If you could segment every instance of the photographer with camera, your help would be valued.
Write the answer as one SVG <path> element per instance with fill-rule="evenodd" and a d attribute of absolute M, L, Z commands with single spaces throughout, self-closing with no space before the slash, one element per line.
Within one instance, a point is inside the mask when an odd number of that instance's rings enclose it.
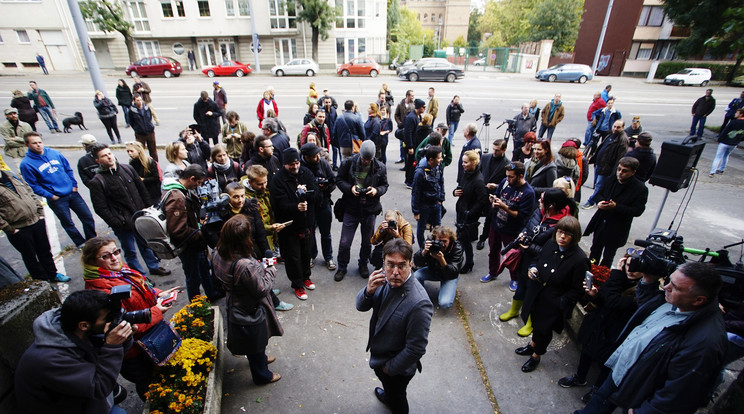
<path fill-rule="evenodd" d="M 425 281 L 437 281 L 441 282 L 438 299 L 439 306 L 443 309 L 448 309 L 453 305 L 456 295 L 456 290 L 460 272 L 463 262 L 463 250 L 453 230 L 446 226 L 435 226 L 432 231 L 432 238 L 425 241 L 423 248 L 414 254 L 413 261 L 417 269 L 413 275 L 423 286 Z"/>
<path fill-rule="evenodd" d="M 345 277 L 350 259 L 350 251 L 356 229 L 359 225 L 362 239 L 359 254 L 359 273 L 362 278 L 369 278 L 369 272 L 367 265 L 370 256 L 371 248 L 370 240 L 374 231 L 376 216 L 382 212 L 382 207 L 380 199 L 388 190 L 388 183 L 385 165 L 375 158 L 375 144 L 370 141 L 366 141 L 361 144 L 360 152 L 342 162 L 336 178 L 336 183 L 343 196 L 335 203 L 341 203 L 340 211 L 333 210 L 338 216 L 340 212 L 343 221 L 338 252 L 338 268 L 333 279 L 338 282 Z"/>
<path fill-rule="evenodd" d="M 309 169 L 300 165 L 299 152 L 293 148 L 286 148 L 283 153 L 284 168 L 278 171 L 269 185 L 271 197 L 271 202 L 275 212 L 276 220 L 281 223 L 292 222 L 289 226 L 279 233 L 279 242 L 283 258 L 285 262 L 285 269 L 293 290 L 298 299 L 304 300 L 308 298 L 305 289 L 314 290 L 315 286 L 311 279 L 311 230 L 315 224 L 315 209 L 321 196 L 315 177 Z"/>
<path fill-rule="evenodd" d="M 122 308 L 127 312 L 136 312 L 131 321 L 135 340 L 140 338 L 150 329 L 163 320 L 164 313 L 171 309 L 173 301 L 163 306 L 161 298 L 165 298 L 179 290 L 178 286 L 165 291 L 154 288 L 150 282 L 140 273 L 132 269 L 121 261 L 121 250 L 117 247 L 114 238 L 99 236 L 86 242 L 82 249 L 81 258 L 86 289 L 99 290 L 109 294 L 114 286 L 124 286 L 131 287 L 131 296 L 120 301 L 122 305 L 114 308 Z M 136 345 L 128 350 L 125 356 L 121 369 L 121 375 L 136 385 L 138 395 L 144 401 L 144 395 L 153 379 L 152 372 L 155 366 L 151 359 Z"/>
<path fill-rule="evenodd" d="M 189 127 L 181 131 L 179 140 L 183 143 L 187 152 L 187 161 L 191 164 L 196 164 L 201 166 L 206 172 L 207 168 L 207 162 L 210 156 L 210 147 L 208 140 L 204 140 L 198 131 L 194 129 L 195 125 L 190 125 Z"/>
<path fill-rule="evenodd" d="M 524 137 L 527 132 L 535 131 L 537 120 L 530 112 L 528 103 L 523 103 L 521 109 L 521 113 L 516 115 L 513 119 L 513 124 L 510 123 L 509 128 L 512 132 L 513 136 L 513 159 L 518 159 L 518 153 L 524 144 Z"/>
<path fill-rule="evenodd" d="M 640 163 L 633 157 L 624 157 L 619 160 L 616 170 L 616 174 L 610 176 L 597 196 L 598 210 L 591 219 L 584 232 L 584 237 L 594 233 L 590 254 L 590 260 L 594 263 L 609 267 L 612 265 L 617 249 L 626 244 L 634 217 L 639 217 L 644 212 L 648 196 L 648 190 L 644 183 L 634 177 Z"/>
<path fill-rule="evenodd" d="M 320 232 L 321 247 L 326 266 L 331 271 L 336 270 L 337 266 L 333 259 L 333 254 L 331 228 L 332 220 L 331 199 L 331 195 L 336 187 L 335 183 L 336 179 L 331 166 L 328 162 L 320 156 L 321 149 L 315 143 L 307 143 L 301 146 L 302 157 L 301 164 L 312 172 L 320 191 L 317 204 L 315 208 L 314 224 L 311 230 L 311 236 L 312 250 L 311 255 L 313 263 L 318 254 L 318 247 L 316 241 L 315 232 L 318 228 Z"/>
<path fill-rule="evenodd" d="M 693 413 L 706 403 L 723 364 L 727 339 L 717 297 L 722 283 L 720 274 L 708 263 L 686 262 L 673 272 L 663 290 L 659 290 L 659 276 L 646 273 L 636 288 L 637 309 L 614 344 L 618 345 L 604 364 L 612 371 L 584 409 L 575 411 L 575 414 L 611 413 L 619 406 L 631 413 Z M 628 271 L 645 270 L 634 268 L 635 258 L 631 258 Z"/>
<path fill-rule="evenodd" d="M 428 224 L 432 226 L 437 226 L 441 224 L 442 210 L 442 204 L 445 199 L 443 170 L 439 167 L 442 161 L 442 148 L 434 146 L 427 149 L 426 156 L 426 165 L 418 165 L 415 171 L 413 185 L 411 195 L 411 207 L 414 218 L 417 222 L 417 239 L 420 249 L 424 244 L 424 233 Z"/>
<path fill-rule="evenodd" d="M 412 246 L 413 238 L 413 232 L 411 224 L 407 221 L 398 210 L 386 210 L 384 220 L 378 227 L 375 233 L 369 242 L 375 246 L 371 253 L 370 262 L 375 269 L 381 269 L 383 264 L 383 249 L 385 244 L 389 241 L 395 239 L 402 239 Z"/>
<path fill-rule="evenodd" d="M 85 290 L 71 293 L 60 307 L 43 312 L 33 323 L 34 341 L 20 359 L 15 371 L 15 396 L 21 414 L 35 414 L 47 412 L 93 414 L 110 413 L 119 414 L 125 411 L 115 406 L 114 394 L 127 395 L 116 383 L 126 350 L 132 345 L 132 327 L 126 320 L 114 325 L 109 318 L 112 311 L 108 295 L 99 291 Z"/>

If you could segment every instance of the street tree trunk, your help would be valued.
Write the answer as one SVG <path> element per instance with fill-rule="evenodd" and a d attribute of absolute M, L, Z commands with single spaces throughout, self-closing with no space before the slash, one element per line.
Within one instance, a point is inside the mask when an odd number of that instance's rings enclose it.
<path fill-rule="evenodd" d="M 733 79 L 736 75 L 737 71 L 741 64 L 744 59 L 744 52 L 740 52 L 737 57 L 736 63 L 735 64 L 732 69 L 729 73 L 726 78 L 726 84 L 730 86 L 733 81 Z"/>
<path fill-rule="evenodd" d="M 134 44 L 134 41 L 131 35 L 128 31 L 120 31 L 120 33 L 124 37 L 125 45 L 126 45 L 129 58 L 129 62 L 132 63 L 136 61 L 136 56 Z"/>
<path fill-rule="evenodd" d="M 316 28 L 311 26 L 312 34 L 311 33 L 312 45 L 312 58 L 316 63 L 320 62 L 318 60 L 319 34 L 319 30 Z"/>

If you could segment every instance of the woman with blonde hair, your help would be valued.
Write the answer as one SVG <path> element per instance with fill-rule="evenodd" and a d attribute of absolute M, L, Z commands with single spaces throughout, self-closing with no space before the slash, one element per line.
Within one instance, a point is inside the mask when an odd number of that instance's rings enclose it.
<path fill-rule="evenodd" d="M 413 149 L 417 148 L 425 138 L 429 136 L 432 131 L 433 116 L 427 113 L 422 116 L 422 120 L 418 125 L 414 134 Z"/>
<path fill-rule="evenodd" d="M 189 152 L 186 149 L 185 144 L 181 141 L 177 141 L 167 145 L 165 150 L 166 154 L 166 158 L 169 162 L 163 173 L 164 177 L 178 179 L 178 173 L 191 164 L 187 161 Z"/>
<path fill-rule="evenodd" d="M 126 149 L 130 158 L 129 165 L 134 168 L 142 180 L 145 187 L 147 189 L 150 200 L 154 203 L 161 199 L 161 187 L 163 174 L 157 162 L 150 157 L 140 142 L 133 141 L 126 143 Z"/>
<path fill-rule="evenodd" d="M 317 91 L 316 86 L 314 82 L 311 82 L 309 86 L 308 97 L 307 95 L 306 101 L 309 111 L 312 106 L 312 105 L 318 101 L 319 95 Z"/>
<path fill-rule="evenodd" d="M 462 160 L 463 173 L 457 187 L 453 192 L 454 197 L 458 197 L 456 205 L 456 218 L 457 238 L 462 246 L 465 258 L 463 266 L 460 270 L 461 274 L 469 273 L 474 265 L 474 258 L 472 244 L 478 237 L 479 218 L 488 204 L 488 196 L 482 175 L 479 170 L 480 158 L 479 152 L 474 150 L 464 152 Z"/>
<path fill-rule="evenodd" d="M 401 238 L 409 244 L 413 243 L 413 230 L 411 225 L 402 215 L 399 210 L 386 210 L 383 221 L 378 227 L 375 233 L 371 238 L 370 243 L 375 246 L 370 257 L 370 262 L 376 270 L 382 268 L 383 262 L 383 248 L 386 243 L 391 240 Z"/>

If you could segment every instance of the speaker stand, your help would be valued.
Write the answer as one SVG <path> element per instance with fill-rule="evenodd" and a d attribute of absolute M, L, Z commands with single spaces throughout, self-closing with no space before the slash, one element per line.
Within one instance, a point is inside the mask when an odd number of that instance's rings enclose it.
<path fill-rule="evenodd" d="M 665 188 L 665 191 L 658 211 L 657 212 L 652 225 L 651 227 L 651 231 L 649 232 L 653 232 L 657 227 L 657 225 L 666 202 L 670 191 L 668 188 Z"/>

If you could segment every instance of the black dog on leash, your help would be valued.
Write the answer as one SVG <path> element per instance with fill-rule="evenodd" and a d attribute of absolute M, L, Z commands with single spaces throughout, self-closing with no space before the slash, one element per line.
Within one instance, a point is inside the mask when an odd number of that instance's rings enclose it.
<path fill-rule="evenodd" d="M 71 133 L 71 125 L 78 125 L 81 130 L 86 129 L 87 131 L 87 127 L 85 127 L 83 117 L 81 112 L 75 112 L 73 117 L 64 118 L 62 122 L 64 127 L 63 130 L 66 133 Z"/>

